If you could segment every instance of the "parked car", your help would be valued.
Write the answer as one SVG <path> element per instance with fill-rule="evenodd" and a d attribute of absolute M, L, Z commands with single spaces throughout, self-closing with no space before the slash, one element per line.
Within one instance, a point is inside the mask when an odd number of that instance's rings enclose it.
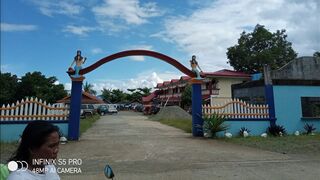
<path fill-rule="evenodd" d="M 107 104 L 103 105 L 100 105 L 97 110 L 100 115 L 110 114 L 117 113 L 118 113 L 118 111 L 116 105 L 112 104 Z"/>
<path fill-rule="evenodd" d="M 96 108 L 95 110 L 94 105 L 90 104 L 83 104 L 81 105 L 80 116 L 84 117 L 91 116 L 95 114 L 96 114 Z"/>
<path fill-rule="evenodd" d="M 114 104 L 107 104 L 108 109 L 108 113 L 118 113 L 117 106 Z"/>

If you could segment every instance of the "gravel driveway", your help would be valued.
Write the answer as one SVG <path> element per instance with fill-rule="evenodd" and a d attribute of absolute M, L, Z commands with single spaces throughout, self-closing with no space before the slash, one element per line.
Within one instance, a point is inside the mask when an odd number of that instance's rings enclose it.
<path fill-rule="evenodd" d="M 158 122 L 150 121 L 144 116 L 139 113 L 129 112 L 120 112 L 116 115 L 108 115 L 104 116 L 98 121 L 85 133 L 82 136 L 78 142 L 70 142 L 65 145 L 61 145 L 59 156 L 62 159 L 81 159 L 81 165 L 72 165 L 68 164 L 66 167 L 75 167 L 81 169 L 81 173 L 62 173 L 60 178 L 68 180 L 74 179 L 78 180 L 99 179 L 106 179 L 103 173 L 103 169 L 106 163 L 110 164 L 115 172 L 116 180 L 141 180 L 146 179 L 150 180 L 159 179 L 185 180 L 192 179 L 200 180 L 227 179 L 277 179 L 281 180 L 290 179 L 315 179 L 320 177 L 320 159 L 304 159 L 288 155 L 271 152 L 230 144 L 215 140 L 202 138 L 195 138 L 190 134 L 185 133 L 178 129 L 161 124 Z"/>

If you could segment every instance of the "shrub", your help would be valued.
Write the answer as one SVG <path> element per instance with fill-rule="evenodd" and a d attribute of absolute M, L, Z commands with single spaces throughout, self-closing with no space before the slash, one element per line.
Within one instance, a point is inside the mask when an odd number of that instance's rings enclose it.
<path fill-rule="evenodd" d="M 306 123 L 304 127 L 305 130 L 307 135 L 310 134 L 314 133 L 312 132 L 316 130 L 316 129 L 313 124 L 309 125 L 311 124 Z"/>
<path fill-rule="evenodd" d="M 247 133 L 250 133 L 250 130 L 244 127 L 241 127 L 239 131 L 239 136 L 243 137 L 245 135 L 243 134 L 245 130 Z"/>
<path fill-rule="evenodd" d="M 216 137 L 216 135 L 218 132 L 225 131 L 228 129 L 228 126 L 224 124 L 224 123 L 226 119 L 224 116 L 214 113 L 215 114 L 205 116 L 203 119 L 204 121 L 203 128 L 204 132 L 210 132 L 212 135 L 212 137 Z"/>
<path fill-rule="evenodd" d="M 267 132 L 272 135 L 275 136 L 281 136 L 286 134 L 286 131 L 284 127 L 279 125 L 270 125 L 272 126 L 268 127 Z"/>

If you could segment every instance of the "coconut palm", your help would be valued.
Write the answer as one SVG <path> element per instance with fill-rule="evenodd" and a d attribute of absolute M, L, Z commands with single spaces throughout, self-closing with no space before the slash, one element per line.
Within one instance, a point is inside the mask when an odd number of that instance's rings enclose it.
<path fill-rule="evenodd" d="M 93 95 L 96 95 L 98 93 L 93 89 L 93 85 L 87 82 L 83 85 L 83 89 L 84 91 Z"/>

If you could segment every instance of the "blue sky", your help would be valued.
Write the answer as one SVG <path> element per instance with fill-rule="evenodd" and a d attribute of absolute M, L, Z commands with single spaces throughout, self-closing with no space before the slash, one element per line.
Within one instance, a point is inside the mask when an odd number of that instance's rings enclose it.
<path fill-rule="evenodd" d="M 251 32 L 254 26 L 259 23 L 263 25 L 272 32 L 282 28 L 287 30 L 288 40 L 292 42 L 294 50 L 301 56 L 311 55 L 316 51 L 320 51 L 320 13 L 318 0 L 266 0 L 262 1 L 254 0 L 184 0 L 102 0 L 1 0 L 1 72 L 8 72 L 21 76 L 28 72 L 40 71 L 47 76 L 57 76 L 59 83 L 70 89 L 70 79 L 66 73 L 78 49 L 82 50 L 82 55 L 88 58 L 84 67 L 92 64 L 104 57 L 120 51 L 134 49 L 146 49 L 160 52 L 176 59 L 189 68 L 189 60 L 192 54 L 197 55 L 199 64 L 204 71 L 216 71 L 224 68 L 233 69 L 227 64 L 226 49 L 231 46 L 235 45 L 242 31 Z M 158 82 L 180 77 L 182 74 L 172 66 L 162 61 L 148 57 L 129 57 L 113 61 L 102 66 L 85 76 L 87 82 L 93 84 L 96 90 L 115 88 L 124 89 L 142 87 L 153 87 Z"/>

